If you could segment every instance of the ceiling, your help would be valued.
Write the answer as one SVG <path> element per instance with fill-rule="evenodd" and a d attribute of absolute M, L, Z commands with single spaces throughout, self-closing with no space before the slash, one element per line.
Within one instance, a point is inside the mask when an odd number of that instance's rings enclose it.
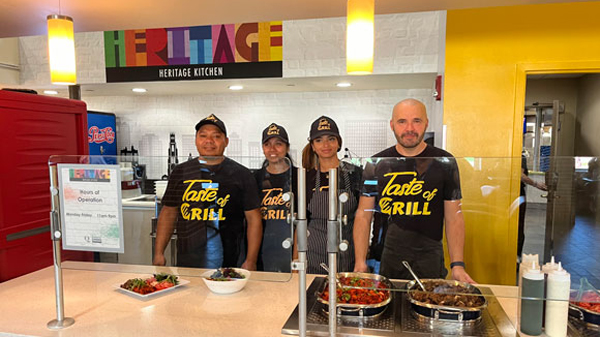
<path fill-rule="evenodd" d="M 192 25 L 217 24 L 307 19 L 314 18 L 341 17 L 346 15 L 346 0 L 228 0 L 224 1 L 180 0 L 160 1 L 152 0 L 3 0 L 0 3 L 0 37 L 16 37 L 46 34 L 46 15 L 58 13 L 60 3 L 60 13 L 73 17 L 75 32 L 81 32 L 149 28 L 178 27 Z M 531 4 L 568 2 L 562 0 L 413 0 L 375 0 L 375 14 L 383 14 L 424 11 Z"/>
<path fill-rule="evenodd" d="M 247 0 L 207 1 L 172 0 L 168 1 L 140 0 L 2 0 L 0 4 L 0 38 L 39 35 L 46 35 L 46 15 L 58 13 L 60 3 L 60 13 L 73 17 L 76 32 L 100 31 L 143 28 L 172 27 L 213 24 L 307 19 L 345 16 L 347 0 L 269 0 L 251 1 Z M 82 96 L 136 95 L 130 89 L 142 86 L 148 90 L 147 95 L 175 95 L 231 92 L 226 88 L 232 84 L 244 84 L 243 92 L 333 91 L 342 90 L 432 88 L 435 74 L 398 74 L 354 77 L 331 77 L 194 81 L 153 82 L 137 83 L 82 84 Z M 375 13 L 380 14 L 501 6 L 566 2 L 562 0 L 488 0 L 426 0 L 413 1 L 401 0 L 375 0 Z M 343 80 L 351 82 L 353 86 L 349 88 L 337 88 L 334 84 Z M 50 84 L 45 88 L 36 87 L 37 91 L 61 88 Z M 68 91 L 64 89 L 58 89 L 59 96 L 68 97 Z"/>

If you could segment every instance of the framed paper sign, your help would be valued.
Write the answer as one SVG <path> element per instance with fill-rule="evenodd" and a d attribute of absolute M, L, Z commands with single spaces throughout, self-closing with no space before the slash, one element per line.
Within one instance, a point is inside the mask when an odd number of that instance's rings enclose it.
<path fill-rule="evenodd" d="M 96 165 L 58 164 L 58 174 L 62 231 L 62 243 L 63 249 L 102 252 L 124 253 L 123 227 L 121 197 L 121 181 L 119 165 Z"/>

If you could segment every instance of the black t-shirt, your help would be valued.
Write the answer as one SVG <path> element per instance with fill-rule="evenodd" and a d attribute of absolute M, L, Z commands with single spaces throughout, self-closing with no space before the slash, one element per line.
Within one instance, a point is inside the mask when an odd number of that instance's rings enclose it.
<path fill-rule="evenodd" d="M 443 236 L 444 201 L 462 199 L 458 167 L 453 156 L 444 150 L 427 145 L 423 152 L 413 157 L 406 157 L 399 154 L 394 146 L 384 150 L 375 155 L 373 164 L 367 165 L 363 177 L 363 195 L 376 197 L 376 209 L 382 213 L 382 217 L 387 218 L 388 224 L 394 224 L 404 229 L 414 231 L 435 240 L 441 240 Z M 376 159 L 378 158 L 396 158 L 394 159 Z"/>
<path fill-rule="evenodd" d="M 165 194 L 161 203 L 166 206 L 178 207 L 177 223 L 178 247 L 178 253 L 183 254 L 205 249 L 207 241 L 207 226 L 220 234 L 223 246 L 224 266 L 229 267 L 234 266 L 239 255 L 241 242 L 244 232 L 245 211 L 252 210 L 260 207 L 260 201 L 257 186 L 251 172 L 245 167 L 226 157 L 220 164 L 211 166 L 203 164 L 196 158 L 176 166 L 171 174 Z"/>
<path fill-rule="evenodd" d="M 258 187 L 261 198 L 261 213 L 263 221 L 272 220 L 286 220 L 290 206 L 288 202 L 284 202 L 282 198 L 283 194 L 292 191 L 294 194 L 294 203 L 297 197 L 297 169 L 296 167 L 279 174 L 268 173 L 266 166 L 254 172 L 254 177 Z"/>

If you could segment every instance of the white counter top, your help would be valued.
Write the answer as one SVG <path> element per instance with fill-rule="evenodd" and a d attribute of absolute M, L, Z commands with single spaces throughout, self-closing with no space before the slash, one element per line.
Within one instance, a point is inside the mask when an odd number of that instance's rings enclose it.
<path fill-rule="evenodd" d="M 47 322 L 56 318 L 53 266 L 0 284 L 0 336 L 170 336 L 279 336 L 283 325 L 298 303 L 298 279 L 295 273 L 289 282 L 277 282 L 259 281 L 254 278 L 283 277 L 269 273 L 254 273 L 243 291 L 230 295 L 216 295 L 210 292 L 198 275 L 203 270 L 180 269 L 180 277 L 190 281 L 189 285 L 143 300 L 123 293 L 114 287 L 132 277 L 142 277 L 155 271 L 156 267 L 89 263 L 64 264 L 91 270 L 63 269 L 65 301 L 65 316 L 75 318 L 75 324 L 59 332 L 46 329 Z M 500 302 L 513 322 L 516 316 L 516 299 L 502 298 Z M 517 287 L 492 286 L 497 294 L 514 297 Z M 310 274 L 307 278 L 308 286 L 315 277 Z"/>
<path fill-rule="evenodd" d="M 297 304 L 298 292 L 296 278 L 289 282 L 273 282 L 249 280 L 244 291 L 230 295 L 216 295 L 210 292 L 200 277 L 182 276 L 189 284 L 161 295 L 142 300 L 121 292 L 114 287 L 131 278 L 142 276 L 129 272 L 88 271 L 63 269 L 65 301 L 65 316 L 75 318 L 75 324 L 59 332 L 46 329 L 47 322 L 56 318 L 53 267 L 47 268 L 0 284 L 0 336 L 142 336 L 268 336 L 279 335 L 284 323 Z M 139 272 L 153 273 L 154 267 L 138 267 Z M 108 269 L 121 268 L 125 270 L 132 266 L 112 265 Z"/>

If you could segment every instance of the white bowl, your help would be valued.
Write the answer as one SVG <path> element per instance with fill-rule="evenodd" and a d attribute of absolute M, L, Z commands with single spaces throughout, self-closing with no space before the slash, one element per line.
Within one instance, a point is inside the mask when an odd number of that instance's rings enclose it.
<path fill-rule="evenodd" d="M 211 270 L 206 272 L 201 275 L 203 280 L 207 286 L 213 293 L 220 294 L 230 294 L 238 292 L 242 290 L 245 286 L 251 274 L 248 270 L 237 268 L 232 268 L 237 272 L 245 276 L 245 279 L 234 279 L 231 281 L 215 281 L 207 279 L 217 270 Z"/>

